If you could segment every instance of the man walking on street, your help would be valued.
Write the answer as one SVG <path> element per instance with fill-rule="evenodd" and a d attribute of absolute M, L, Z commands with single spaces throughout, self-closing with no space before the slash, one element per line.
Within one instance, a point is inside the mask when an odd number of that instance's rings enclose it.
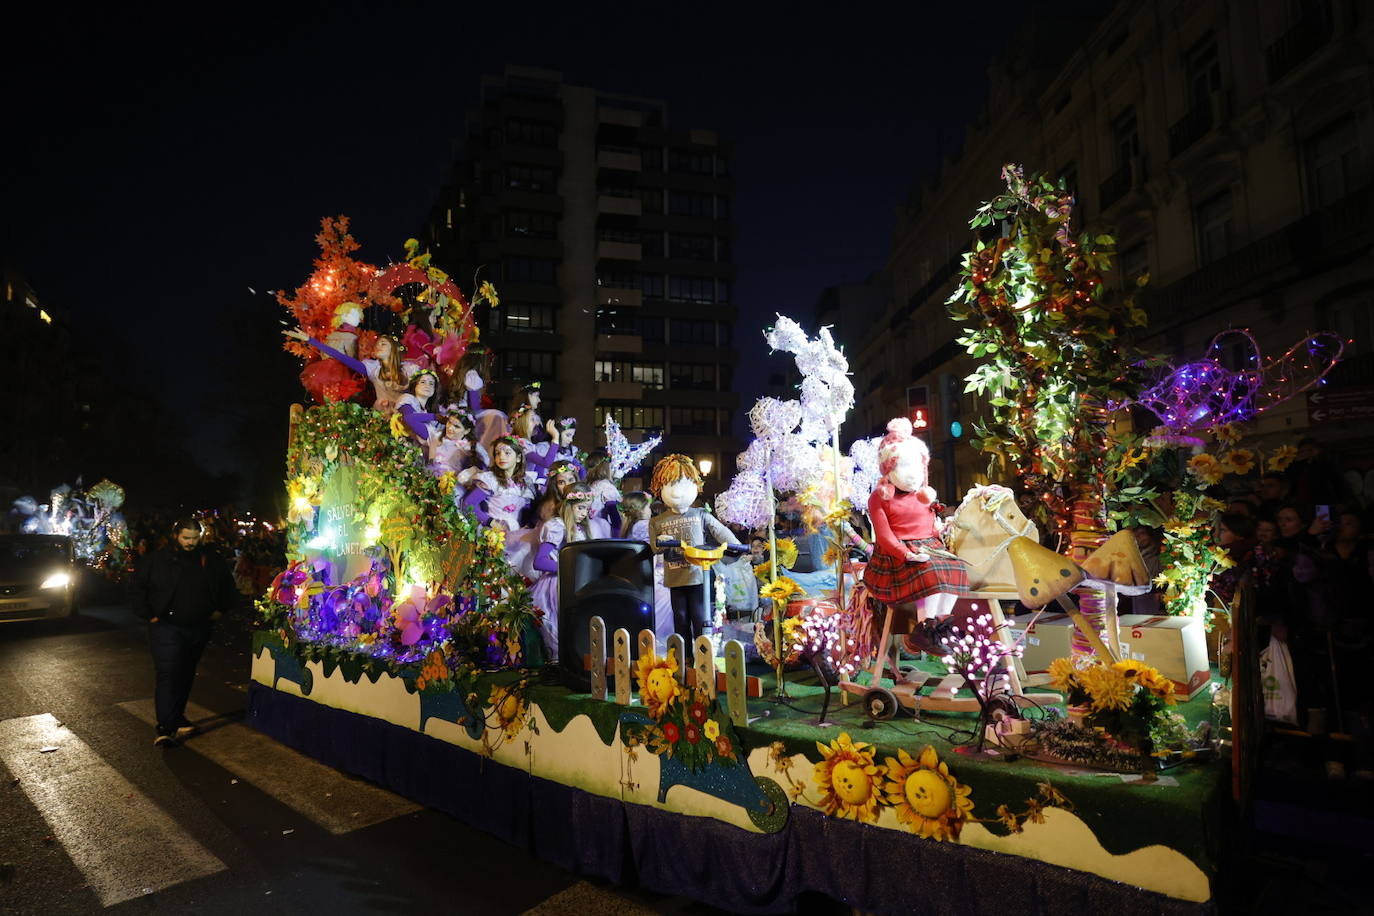
<path fill-rule="evenodd" d="M 155 702 L 157 721 L 155 746 L 169 747 L 196 730 L 184 715 L 199 660 L 211 636 L 212 622 L 229 609 L 235 594 L 229 571 L 219 556 L 201 546 L 202 529 L 195 519 L 177 521 L 171 545 L 149 554 L 140 563 L 134 583 L 134 613 L 149 622 L 150 643 L 156 674 Z"/>

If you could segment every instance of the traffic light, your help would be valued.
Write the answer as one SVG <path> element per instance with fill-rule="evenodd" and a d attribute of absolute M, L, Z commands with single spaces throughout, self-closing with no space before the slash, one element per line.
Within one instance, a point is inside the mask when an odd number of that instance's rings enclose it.
<path fill-rule="evenodd" d="M 946 419 L 946 431 L 949 439 L 961 439 L 963 432 L 963 426 L 960 418 L 962 407 L 961 398 L 962 394 L 960 380 L 951 373 L 941 373 L 939 381 L 939 387 L 941 395 L 943 413 Z"/>
<path fill-rule="evenodd" d="M 914 431 L 925 435 L 928 439 L 934 427 L 935 420 L 929 396 L 929 388 L 925 384 L 907 387 L 908 416 Z"/>

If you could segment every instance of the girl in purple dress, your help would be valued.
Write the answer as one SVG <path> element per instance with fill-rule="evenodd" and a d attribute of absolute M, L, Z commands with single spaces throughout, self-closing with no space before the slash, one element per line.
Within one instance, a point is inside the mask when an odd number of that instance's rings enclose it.
<path fill-rule="evenodd" d="M 472 419 L 463 408 L 455 404 L 439 409 L 439 415 L 444 423 L 442 431 L 433 430 L 428 446 L 429 468 L 437 477 L 449 472 L 457 474 L 459 484 L 466 485 L 474 474 L 488 466 L 488 454 L 476 440 Z"/>
<path fill-rule="evenodd" d="M 416 373 L 411 379 L 407 387 L 407 392 L 398 399 L 396 409 L 400 413 L 414 440 L 422 444 L 428 443 L 431 434 L 430 425 L 436 418 L 435 411 L 438 399 L 438 376 L 433 370 L 423 369 Z"/>
<path fill-rule="evenodd" d="M 540 540 L 532 567 L 540 574 L 531 591 L 532 602 L 543 612 L 541 630 L 551 661 L 558 661 L 558 552 L 565 543 L 585 540 L 610 538 L 610 531 L 605 521 L 590 517 L 591 493 L 585 486 L 577 485 L 570 489 L 564 499 L 561 513 L 545 522 L 540 531 Z"/>

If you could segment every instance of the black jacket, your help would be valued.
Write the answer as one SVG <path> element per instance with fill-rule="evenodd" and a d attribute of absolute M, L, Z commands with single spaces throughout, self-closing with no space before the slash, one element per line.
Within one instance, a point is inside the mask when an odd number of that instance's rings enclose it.
<path fill-rule="evenodd" d="M 188 625 L 195 625 L 210 621 L 212 613 L 228 611 L 237 597 L 227 565 L 214 553 L 203 548 L 187 551 L 173 545 L 149 554 L 138 568 L 133 587 L 133 610 L 136 615 L 147 620 L 157 617 L 160 621 Z"/>

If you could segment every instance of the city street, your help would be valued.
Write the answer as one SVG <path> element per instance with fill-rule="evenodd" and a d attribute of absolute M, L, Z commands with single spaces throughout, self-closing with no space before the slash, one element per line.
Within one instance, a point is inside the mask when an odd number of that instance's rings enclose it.
<path fill-rule="evenodd" d="M 585 913 L 711 913 L 692 901 L 594 886 L 441 814 L 304 758 L 242 724 L 249 664 L 245 618 L 222 626 L 202 663 L 188 714 L 204 731 L 170 751 L 152 747 L 152 669 L 141 625 L 123 606 L 88 607 L 70 621 L 5 625 L 0 637 L 0 913 L 193 912 Z"/>

